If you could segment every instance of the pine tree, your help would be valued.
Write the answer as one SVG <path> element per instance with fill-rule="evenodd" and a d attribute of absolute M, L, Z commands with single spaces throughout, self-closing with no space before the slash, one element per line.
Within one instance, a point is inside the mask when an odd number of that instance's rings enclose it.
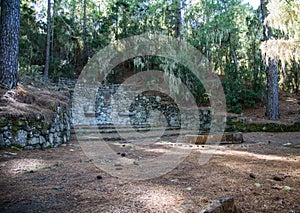
<path fill-rule="evenodd" d="M 2 88 L 9 89 L 17 87 L 18 77 L 18 63 L 19 41 L 20 17 L 20 0 L 1 0 L 1 9 L 0 32 L 0 85 Z"/>

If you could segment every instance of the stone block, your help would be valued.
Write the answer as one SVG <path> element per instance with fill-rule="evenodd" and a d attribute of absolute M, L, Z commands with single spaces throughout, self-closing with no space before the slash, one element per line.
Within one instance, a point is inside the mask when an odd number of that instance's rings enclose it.
<path fill-rule="evenodd" d="M 236 132 L 238 133 L 225 133 L 222 135 L 186 135 L 185 137 L 185 141 L 186 143 L 195 144 L 205 144 L 208 139 L 213 142 L 217 142 L 221 137 L 221 143 L 242 143 L 243 141 L 243 134 L 240 132 Z"/>
<path fill-rule="evenodd" d="M 235 205 L 234 198 L 230 197 L 223 197 L 225 198 L 221 198 L 215 201 L 204 210 L 200 211 L 200 213 L 241 213 L 241 210 Z"/>
<path fill-rule="evenodd" d="M 28 144 L 31 145 L 35 145 L 40 143 L 40 141 L 39 137 L 34 137 L 30 139 L 29 138 Z"/>
<path fill-rule="evenodd" d="M 27 144 L 27 137 L 28 133 L 27 132 L 23 130 L 20 130 L 17 132 L 16 143 L 22 147 L 25 147 Z"/>

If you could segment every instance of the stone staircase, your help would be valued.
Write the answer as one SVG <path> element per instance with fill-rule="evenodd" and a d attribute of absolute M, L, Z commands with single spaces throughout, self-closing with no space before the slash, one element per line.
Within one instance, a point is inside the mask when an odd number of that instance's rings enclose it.
<path fill-rule="evenodd" d="M 205 144 L 206 140 L 209 138 L 214 138 L 214 135 L 210 135 L 209 137 L 207 132 L 185 129 L 181 129 L 177 127 L 166 127 L 165 129 L 160 127 L 152 127 L 148 125 L 129 126 L 99 125 L 83 125 L 79 126 L 75 126 L 73 131 L 76 135 L 76 137 L 82 141 L 88 140 L 91 141 L 103 140 L 107 142 L 129 143 L 133 141 L 148 141 L 163 141 L 172 142 L 179 141 L 183 143 L 192 144 Z M 243 143 L 243 137 L 242 133 L 238 132 L 239 133 L 224 133 L 221 137 L 221 144 L 236 143 Z M 215 135 L 217 139 L 219 135 Z"/>
<path fill-rule="evenodd" d="M 123 143 L 129 142 L 133 140 L 145 140 L 149 139 L 150 140 L 154 139 L 165 140 L 170 140 L 172 141 L 181 135 L 199 134 L 203 132 L 197 132 L 194 130 L 182 130 L 177 127 L 167 127 L 163 129 L 159 127 L 151 127 L 146 125 L 144 126 L 139 125 L 137 126 L 124 126 L 104 125 L 100 125 L 98 126 L 75 126 L 73 132 L 77 135 L 75 136 L 81 140 L 87 139 L 85 140 L 99 140 L 99 138 L 105 141 L 117 141 Z"/>

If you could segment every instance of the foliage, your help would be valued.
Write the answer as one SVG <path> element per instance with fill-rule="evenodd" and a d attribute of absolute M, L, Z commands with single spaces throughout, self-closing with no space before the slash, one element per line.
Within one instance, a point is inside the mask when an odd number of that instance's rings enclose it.
<path fill-rule="evenodd" d="M 300 77 L 298 64 L 299 50 L 299 5 L 298 1 L 270 0 L 268 7 L 270 13 L 265 22 L 273 28 L 274 39 L 262 43 L 263 33 L 260 12 L 245 4 L 240 0 L 202 0 L 196 1 L 174 0 L 159 0 L 155 1 L 143 0 L 86 0 L 86 33 L 84 33 L 83 1 L 75 0 L 52 0 L 51 35 L 51 48 L 49 76 L 55 81 L 60 77 L 74 77 L 78 76 L 90 57 L 107 45 L 116 40 L 148 32 L 158 32 L 164 35 L 177 36 L 178 33 L 191 44 L 200 50 L 203 55 L 215 65 L 215 72 L 221 75 L 226 94 L 228 109 L 234 112 L 240 112 L 246 106 L 252 105 L 260 99 L 265 90 L 266 75 L 260 48 L 270 57 L 276 57 L 282 61 L 282 76 L 285 80 L 284 88 L 296 91 L 299 87 Z M 23 73 L 37 72 L 33 66 L 43 66 L 45 62 L 46 34 L 46 6 L 43 0 L 23 0 L 21 6 L 20 65 Z M 199 104 L 207 103 L 209 99 L 209 92 L 204 90 L 203 86 L 187 68 L 170 60 L 151 56 L 132 59 L 115 68 L 109 77 L 111 79 L 121 78 L 130 70 L 137 72 L 152 69 L 158 69 L 174 74 L 182 80 L 190 89 Z"/>
<path fill-rule="evenodd" d="M 261 46 L 262 53 L 268 64 L 270 59 L 274 59 L 280 62 L 282 66 L 281 71 L 281 78 L 280 83 L 282 88 L 289 88 L 293 85 L 299 85 L 299 70 L 299 66 L 296 65 L 300 63 L 300 19 L 299 15 L 300 9 L 300 5 L 299 1 L 293 0 L 289 1 L 281 0 L 270 0 L 267 6 L 269 13 L 265 20 L 265 24 L 272 28 L 274 37 L 262 43 Z M 297 92 L 300 88 L 298 86 L 292 88 L 292 91 Z"/>

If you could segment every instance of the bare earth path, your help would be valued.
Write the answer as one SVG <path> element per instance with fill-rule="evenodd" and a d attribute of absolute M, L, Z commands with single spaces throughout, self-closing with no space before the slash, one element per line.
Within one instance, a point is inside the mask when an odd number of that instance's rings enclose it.
<path fill-rule="evenodd" d="M 0 150 L 0 212 L 198 212 L 209 204 L 212 200 L 227 196 L 233 196 L 238 207 L 245 212 L 300 212 L 300 132 L 294 133 L 248 133 L 244 135 L 245 143 L 236 145 L 225 145 L 219 146 L 216 152 L 207 164 L 200 166 L 195 163 L 197 158 L 201 152 L 202 147 L 192 147 L 193 151 L 176 169 L 161 177 L 143 181 L 130 181 L 110 176 L 99 169 L 87 158 L 81 149 L 75 137 L 66 145 L 53 149 L 30 151 Z"/>

